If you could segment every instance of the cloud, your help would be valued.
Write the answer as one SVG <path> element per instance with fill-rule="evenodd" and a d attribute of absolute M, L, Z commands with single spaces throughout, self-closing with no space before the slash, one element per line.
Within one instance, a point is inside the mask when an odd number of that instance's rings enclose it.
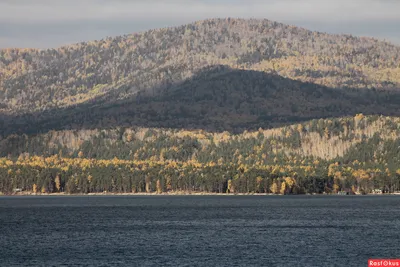
<path fill-rule="evenodd" d="M 376 36 L 400 43 L 400 30 L 395 26 L 400 24 L 400 1 L 394 0 L 299 0 L 213 0 L 148 0 L 144 1 L 116 0 L 110 1 L 104 0 L 0 0 L 0 47 L 11 46 L 49 47 L 86 40 L 97 39 L 107 36 L 146 30 L 153 28 L 177 25 L 201 19 L 217 17 L 267 18 L 273 20 L 302 26 L 315 30 L 326 31 L 334 33 L 352 33 L 358 35 Z M 32 38 L 26 38 L 27 34 Z"/>

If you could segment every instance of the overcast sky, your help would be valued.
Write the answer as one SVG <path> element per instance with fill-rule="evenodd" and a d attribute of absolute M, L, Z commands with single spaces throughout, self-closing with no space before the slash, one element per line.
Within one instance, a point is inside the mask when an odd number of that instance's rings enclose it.
<path fill-rule="evenodd" d="M 42 48 L 55 47 L 67 44 L 142 31 L 149 29 L 170 26 L 174 26 L 202 19 L 220 17 L 263 18 L 305 27 L 312 30 L 317 30 L 332 33 L 346 33 L 362 36 L 372 36 L 400 44 L 400 0 L 229 0 L 79 0 L 0 0 L 0 48 L 11 47 L 27 47 Z"/>

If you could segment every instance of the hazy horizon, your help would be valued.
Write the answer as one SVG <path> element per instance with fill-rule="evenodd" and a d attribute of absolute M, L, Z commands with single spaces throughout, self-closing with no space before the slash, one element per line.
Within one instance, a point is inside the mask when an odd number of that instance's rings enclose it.
<path fill-rule="evenodd" d="M 172 0 L 167 2 L 158 0 L 150 1 L 137 1 L 117 0 L 112 2 L 101 0 L 89 0 L 85 1 L 71 0 L 52 1 L 48 0 L 38 0 L 34 2 L 26 0 L 1 0 L 0 5 L 0 48 L 49 48 L 76 43 L 144 31 L 157 28 L 172 27 L 204 19 L 233 17 L 246 19 L 250 18 L 265 19 L 306 28 L 310 30 L 325 32 L 333 34 L 350 34 L 356 36 L 365 36 L 400 44 L 400 15 L 400 1 L 384 0 L 356 0 L 349 2 L 339 0 L 334 2 L 326 0 L 271 0 L 267 1 L 249 0 L 244 1 L 238 0 L 229 1 L 225 0 Z"/>

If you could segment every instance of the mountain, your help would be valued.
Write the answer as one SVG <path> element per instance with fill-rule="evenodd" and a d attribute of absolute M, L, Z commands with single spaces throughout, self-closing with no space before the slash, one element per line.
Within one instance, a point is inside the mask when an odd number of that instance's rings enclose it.
<path fill-rule="evenodd" d="M 362 38 L 345 35 L 331 35 L 273 22 L 268 20 L 212 19 L 177 27 L 152 30 L 145 32 L 46 50 L 24 49 L 12 49 L 0 50 L 0 107 L 2 111 L 11 114 L 17 114 L 35 111 L 40 111 L 83 103 L 110 92 L 120 99 L 124 99 L 140 91 L 155 93 L 152 88 L 166 88 L 191 77 L 205 67 L 217 65 L 225 65 L 236 69 L 257 70 L 305 82 L 309 82 L 334 88 L 367 88 L 381 90 L 398 90 L 400 83 L 400 47 L 389 43 L 369 38 Z"/>

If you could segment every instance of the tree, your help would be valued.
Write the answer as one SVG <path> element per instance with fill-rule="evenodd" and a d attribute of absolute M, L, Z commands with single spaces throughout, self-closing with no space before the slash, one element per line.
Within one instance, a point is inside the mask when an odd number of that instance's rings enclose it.
<path fill-rule="evenodd" d="M 158 179 L 156 184 L 157 194 L 161 194 L 163 190 L 162 191 L 162 187 L 161 184 L 160 179 Z"/>
<path fill-rule="evenodd" d="M 57 174 L 54 181 L 55 182 L 55 186 L 58 193 L 59 192 L 61 191 L 61 181 L 60 176 L 61 175 Z"/>
<path fill-rule="evenodd" d="M 229 179 L 227 185 L 227 193 L 234 193 L 233 184 L 232 183 L 232 179 Z"/>
<path fill-rule="evenodd" d="M 261 176 L 257 176 L 256 179 L 256 189 L 257 193 L 261 193 L 263 189 L 262 182 L 263 182 L 263 178 Z"/>
<path fill-rule="evenodd" d="M 278 192 L 278 186 L 276 182 L 277 181 L 274 181 L 271 186 L 270 189 L 270 190 L 273 194 L 277 194 Z"/>
<path fill-rule="evenodd" d="M 280 194 L 284 195 L 285 193 L 286 195 L 286 182 L 283 181 L 281 184 Z"/>
<path fill-rule="evenodd" d="M 145 180 L 146 180 L 145 182 L 146 192 L 149 193 L 151 192 L 151 180 L 150 176 L 147 175 Z"/>
<path fill-rule="evenodd" d="M 37 192 L 37 185 L 35 184 L 34 183 L 32 187 L 32 191 L 35 195 Z"/>

